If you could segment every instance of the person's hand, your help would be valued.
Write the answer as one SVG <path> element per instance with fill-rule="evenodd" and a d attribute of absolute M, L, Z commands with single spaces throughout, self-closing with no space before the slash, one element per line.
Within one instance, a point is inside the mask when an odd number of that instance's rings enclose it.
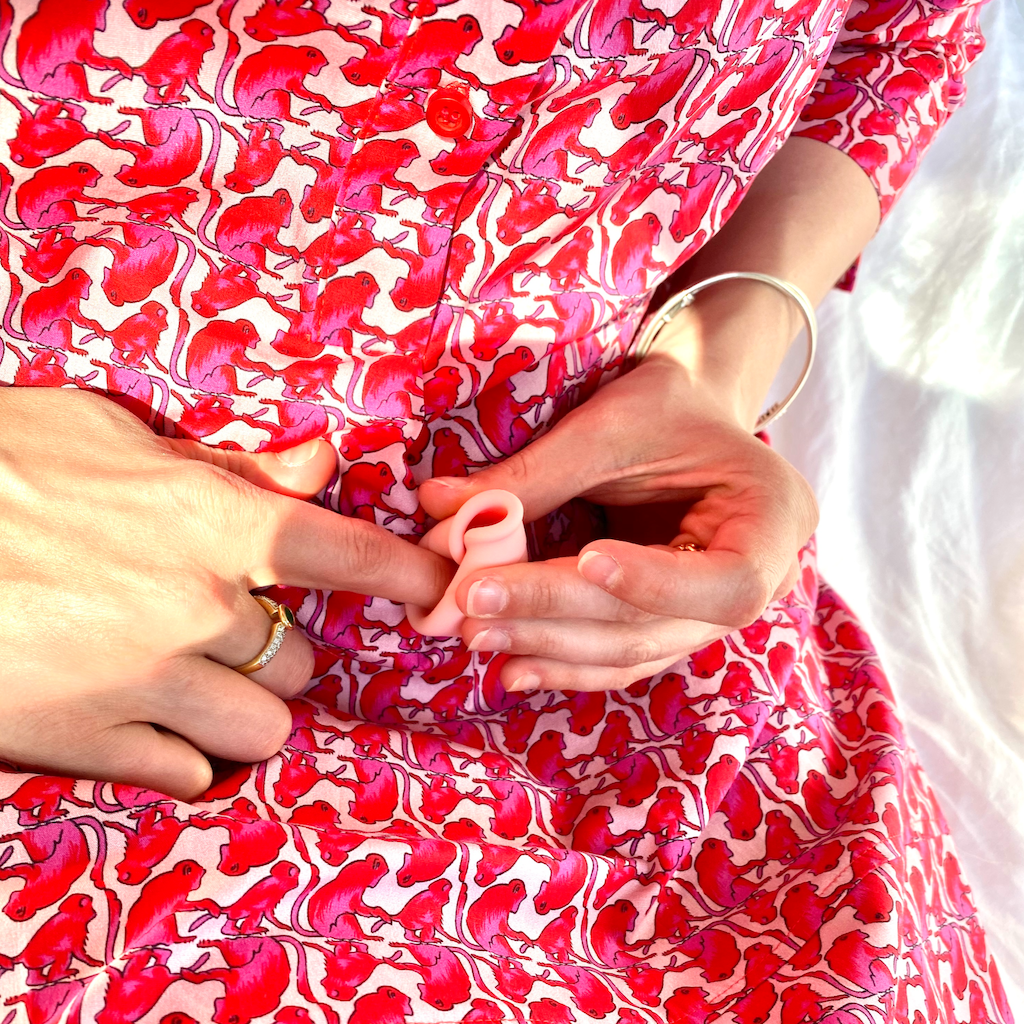
<path fill-rule="evenodd" d="M 530 522 L 578 495 L 607 507 L 615 537 L 589 543 L 578 556 L 480 571 L 463 580 L 456 602 L 468 616 L 462 636 L 472 649 L 510 653 L 499 674 L 506 689 L 621 689 L 670 666 L 682 656 L 758 619 L 769 602 L 792 590 L 798 574 L 797 555 L 817 524 L 817 505 L 810 487 L 795 469 L 742 426 L 715 393 L 694 383 L 690 374 L 671 358 L 654 354 L 630 372 L 608 384 L 519 454 L 466 478 L 437 478 L 421 485 L 420 500 L 427 513 L 439 519 L 452 514 L 472 493 L 502 487 L 520 496 Z M 682 551 L 674 546 L 690 541 L 707 549 L 703 552 Z"/>
<path fill-rule="evenodd" d="M 208 754 L 233 761 L 255 761 L 275 754 L 290 732 L 291 718 L 284 700 L 302 691 L 313 673 L 312 648 L 299 629 L 290 630 L 280 651 L 265 667 L 247 677 L 230 669 L 257 655 L 271 634 L 271 619 L 248 592 L 274 584 L 346 590 L 428 605 L 437 601 L 451 577 L 450 563 L 380 528 L 297 500 L 317 493 L 337 469 L 336 455 L 326 442 L 313 441 L 282 454 L 251 455 L 157 437 L 133 416 L 102 396 L 66 389 L 0 387 L 0 588 L 4 607 L 0 646 L 0 758 L 26 769 L 139 785 L 188 800 L 206 790 L 212 778 Z"/>

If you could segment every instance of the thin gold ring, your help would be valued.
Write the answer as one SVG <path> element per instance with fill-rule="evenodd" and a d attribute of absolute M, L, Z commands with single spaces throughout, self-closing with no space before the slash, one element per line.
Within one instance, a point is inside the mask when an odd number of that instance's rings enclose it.
<path fill-rule="evenodd" d="M 703 552 L 706 550 L 703 546 L 690 542 L 686 542 L 673 546 L 678 550 L 689 552 Z"/>
<path fill-rule="evenodd" d="M 233 670 L 244 675 L 249 675 L 266 666 L 279 651 L 284 641 L 285 633 L 295 627 L 295 615 L 289 606 L 279 603 L 264 595 L 251 595 L 267 613 L 272 622 L 271 632 L 266 644 L 257 656 L 241 665 L 235 666 Z"/>

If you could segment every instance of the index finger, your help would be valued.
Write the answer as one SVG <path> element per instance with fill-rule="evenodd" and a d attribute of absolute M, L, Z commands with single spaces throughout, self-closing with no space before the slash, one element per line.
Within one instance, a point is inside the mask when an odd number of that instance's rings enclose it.
<path fill-rule="evenodd" d="M 455 573 L 456 564 L 378 525 L 356 518 L 347 516 L 295 499 L 260 491 L 261 523 L 257 531 L 248 568 L 251 589 L 280 584 L 319 589 L 344 590 L 432 608 L 439 601 Z"/>

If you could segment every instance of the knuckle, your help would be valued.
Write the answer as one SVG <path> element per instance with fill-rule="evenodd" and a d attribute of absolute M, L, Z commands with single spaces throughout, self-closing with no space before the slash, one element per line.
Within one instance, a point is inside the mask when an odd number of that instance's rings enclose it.
<path fill-rule="evenodd" d="M 651 573 L 648 578 L 644 580 L 644 604 L 649 607 L 673 609 L 679 604 L 678 571 Z"/>
<path fill-rule="evenodd" d="M 722 624 L 739 628 L 746 627 L 759 618 L 771 600 L 775 589 L 765 568 L 748 562 L 743 568 L 737 585 L 733 589 L 733 593 L 725 608 L 727 621 Z"/>
<path fill-rule="evenodd" d="M 564 658 L 565 643 L 566 639 L 564 633 L 555 625 L 542 619 L 535 625 L 530 625 L 520 629 L 512 624 L 509 631 L 512 638 L 513 648 L 533 655 L 550 658 Z"/>
<path fill-rule="evenodd" d="M 803 525 L 805 534 L 802 539 L 804 543 L 817 528 L 820 520 L 820 507 L 815 492 L 807 480 L 802 475 L 798 474 L 802 501 Z"/>
<path fill-rule="evenodd" d="M 221 492 L 230 486 L 230 474 L 218 468 L 204 458 L 176 458 L 170 464 L 169 474 L 173 477 L 176 493 L 176 499 L 197 510 L 205 509 L 215 501 L 219 501 Z"/>
<path fill-rule="evenodd" d="M 371 586 L 379 584 L 390 578 L 394 561 L 394 550 L 390 544 L 382 543 L 379 528 L 362 520 L 352 519 L 347 522 L 345 545 L 345 557 L 349 573 L 359 581 Z"/>
<path fill-rule="evenodd" d="M 820 515 L 820 510 L 814 489 L 804 476 L 790 463 L 780 455 L 771 451 L 772 464 L 776 471 L 774 476 L 775 484 L 773 490 L 777 493 L 789 496 L 788 506 L 792 520 L 799 534 L 799 544 L 804 544 L 818 526 Z"/>
<path fill-rule="evenodd" d="M 174 780 L 181 799 L 191 801 L 196 799 L 210 788 L 213 780 L 212 765 L 203 757 L 191 758 L 179 765 Z"/>
<path fill-rule="evenodd" d="M 287 740 L 292 728 L 292 716 L 287 706 L 282 700 L 266 701 L 266 704 L 244 725 L 244 735 L 238 737 L 241 752 L 253 762 L 265 760 L 278 752 Z"/>
<path fill-rule="evenodd" d="M 173 493 L 177 507 L 175 519 L 189 546 L 194 548 L 197 536 L 203 536 L 196 528 L 196 523 L 212 524 L 214 528 L 210 535 L 220 540 L 227 536 L 238 536 L 240 531 L 248 531 L 251 525 L 247 513 L 250 507 L 254 487 L 239 476 L 219 467 L 197 459 L 181 459 L 175 461 L 173 468 Z"/>
<path fill-rule="evenodd" d="M 238 624 L 238 584 L 225 579 L 208 567 L 201 564 L 195 564 L 171 573 L 156 598 L 164 615 L 173 609 L 183 647 L 205 642 L 229 634 Z"/>
<path fill-rule="evenodd" d="M 642 665 L 656 660 L 662 655 L 661 646 L 654 637 L 643 631 L 629 632 L 623 640 L 619 649 L 620 657 L 617 661 L 618 664 L 625 667 Z"/>
<path fill-rule="evenodd" d="M 560 588 L 549 578 L 533 578 L 529 583 L 509 588 L 510 594 L 511 613 L 515 613 L 544 618 L 550 617 L 562 610 Z"/>
<path fill-rule="evenodd" d="M 510 489 L 516 492 L 516 485 L 527 485 L 535 475 L 535 453 L 528 447 L 508 458 L 502 465 L 502 470 L 507 475 L 510 485 Z"/>

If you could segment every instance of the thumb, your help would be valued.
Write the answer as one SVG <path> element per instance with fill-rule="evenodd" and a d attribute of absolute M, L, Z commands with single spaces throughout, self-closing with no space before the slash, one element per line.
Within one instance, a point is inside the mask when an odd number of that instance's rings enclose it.
<path fill-rule="evenodd" d="M 567 420 L 499 464 L 478 471 L 467 477 L 441 477 L 429 479 L 419 486 L 418 495 L 422 507 L 434 518 L 443 519 L 453 515 L 470 497 L 484 490 L 503 489 L 513 492 L 523 502 L 525 522 L 532 522 L 594 486 L 592 460 L 587 461 L 585 451 L 579 451 L 575 433 L 570 429 L 562 429 Z"/>
<path fill-rule="evenodd" d="M 337 456 L 332 446 L 323 439 L 317 438 L 279 452 L 250 453 L 211 447 L 196 441 L 164 438 L 158 438 L 167 448 L 184 457 L 213 465 L 239 476 L 258 487 L 289 496 L 306 499 L 318 493 L 330 480 L 337 469 Z"/>

